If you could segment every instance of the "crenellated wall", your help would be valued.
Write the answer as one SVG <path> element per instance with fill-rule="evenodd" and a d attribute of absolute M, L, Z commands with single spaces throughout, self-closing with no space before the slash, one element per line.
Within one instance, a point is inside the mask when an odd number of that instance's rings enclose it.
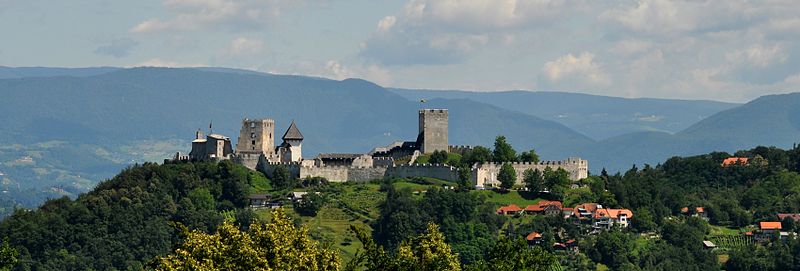
<path fill-rule="evenodd" d="M 571 157 L 566 160 L 560 161 L 543 161 L 538 163 L 522 162 L 518 162 L 510 163 L 516 172 L 517 177 L 516 184 L 522 184 L 524 171 L 530 169 L 537 169 L 542 172 L 548 167 L 555 171 L 560 168 L 567 171 L 571 180 L 576 181 L 588 177 L 588 161 L 575 157 Z M 504 163 L 484 163 L 473 166 L 473 182 L 478 186 L 499 186 L 499 181 L 496 179 L 503 164 Z"/>

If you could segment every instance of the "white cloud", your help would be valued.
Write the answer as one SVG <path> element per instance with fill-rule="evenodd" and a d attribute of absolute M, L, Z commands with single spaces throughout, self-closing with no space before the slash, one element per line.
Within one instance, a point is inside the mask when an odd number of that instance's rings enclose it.
<path fill-rule="evenodd" d="M 248 56 L 257 55 L 262 53 L 265 47 L 263 41 L 259 40 L 250 39 L 243 37 L 232 40 L 228 49 L 228 54 L 232 56 Z"/>
<path fill-rule="evenodd" d="M 394 25 L 396 22 L 396 17 L 394 16 L 386 16 L 378 22 L 378 24 L 377 28 L 379 32 L 386 32 L 390 30 Z"/>
<path fill-rule="evenodd" d="M 537 25 L 549 25 L 565 14 L 582 10 L 580 3 L 584 0 L 412 0 L 407 3 L 402 11 L 397 14 L 384 17 L 377 23 L 376 32 L 363 44 L 360 55 L 369 60 L 386 65 L 405 65 L 426 64 L 435 65 L 461 63 L 472 54 L 492 43 L 508 45 L 517 40 L 513 32 L 526 31 L 526 27 Z"/>
<path fill-rule="evenodd" d="M 577 57 L 572 54 L 565 55 L 555 60 L 545 63 L 542 69 L 546 79 L 553 83 L 559 83 L 568 80 L 576 80 L 590 86 L 607 86 L 611 83 L 611 79 L 602 69 L 598 63 L 594 62 L 594 55 L 588 52 L 583 52 Z"/>
<path fill-rule="evenodd" d="M 144 21 L 131 28 L 129 32 L 138 33 L 156 33 L 170 31 L 186 31 L 203 29 L 213 27 L 220 28 L 235 32 L 248 29 L 256 29 L 267 25 L 269 21 L 279 15 L 284 2 L 277 0 L 165 0 L 163 6 L 175 15 L 168 19 L 152 18 Z"/>
<path fill-rule="evenodd" d="M 753 66 L 757 68 L 765 68 L 773 64 L 780 63 L 784 63 L 788 60 L 788 56 L 780 45 L 775 45 L 771 47 L 767 47 L 760 44 L 743 50 L 739 50 L 726 54 L 726 59 L 731 62 L 738 63 L 742 63 Z"/>

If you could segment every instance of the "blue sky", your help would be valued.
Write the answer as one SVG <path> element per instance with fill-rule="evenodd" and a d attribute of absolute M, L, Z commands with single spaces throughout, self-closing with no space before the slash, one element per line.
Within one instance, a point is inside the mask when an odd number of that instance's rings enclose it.
<path fill-rule="evenodd" d="M 217 66 L 249 69 L 272 73 L 310 75 L 338 79 L 353 77 L 364 78 L 384 86 L 418 88 L 480 90 L 556 90 L 628 97 L 659 97 L 689 99 L 709 99 L 741 102 L 766 94 L 800 91 L 800 1 L 790 0 L 675 0 L 602 1 L 586 0 L 409 0 L 395 1 L 227 0 L 53 1 L 31 0 L 22 1 L 0 0 L 0 65 L 77 67 L 98 66 Z"/>

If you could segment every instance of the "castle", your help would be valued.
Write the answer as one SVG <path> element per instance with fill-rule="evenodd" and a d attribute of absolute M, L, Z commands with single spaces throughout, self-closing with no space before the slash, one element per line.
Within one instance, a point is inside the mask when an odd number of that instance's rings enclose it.
<path fill-rule="evenodd" d="M 390 178 L 428 177 L 457 182 L 459 177 L 457 168 L 442 164 L 414 164 L 419 155 L 430 154 L 436 151 L 445 151 L 453 153 L 462 153 L 472 148 L 468 146 L 450 146 L 448 140 L 448 109 L 421 109 L 419 113 L 419 132 L 415 141 L 398 141 L 383 147 L 377 147 L 365 154 L 347 153 L 322 153 L 311 159 L 304 159 L 302 155 L 303 135 L 293 120 L 281 138 L 282 142 L 278 147 L 274 145 L 275 122 L 271 119 L 244 119 L 234 151 L 229 137 L 211 133 L 205 137 L 198 131 L 192 144 L 192 149 L 188 156 L 177 154 L 174 159 L 181 160 L 208 161 L 229 160 L 255 170 L 264 172 L 269 178 L 278 166 L 286 167 L 293 178 L 322 177 L 332 182 L 361 181 Z M 562 161 L 547 161 L 536 163 L 519 162 L 511 163 L 517 174 L 517 183 L 522 183 L 524 170 L 537 169 L 541 171 L 548 167 L 554 170 L 563 169 L 567 171 L 571 180 L 577 180 L 588 177 L 588 161 L 575 157 Z M 499 186 L 497 176 L 503 164 L 489 162 L 474 164 L 471 169 L 471 182 L 477 187 L 490 187 Z"/>

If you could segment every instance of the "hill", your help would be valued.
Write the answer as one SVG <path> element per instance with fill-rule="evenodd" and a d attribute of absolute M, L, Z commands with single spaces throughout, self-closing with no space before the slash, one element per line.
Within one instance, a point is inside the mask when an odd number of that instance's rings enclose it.
<path fill-rule="evenodd" d="M 676 133 L 717 112 L 738 106 L 738 104 L 713 101 L 640 98 L 635 99 L 574 93 L 542 91 L 518 91 L 476 92 L 448 90 L 423 90 L 390 88 L 390 90 L 412 100 L 439 98 L 456 99 L 468 99 L 520 112 L 561 123 L 596 140 L 600 140 L 635 132 L 657 132 Z"/>
<path fill-rule="evenodd" d="M 0 170 L 5 188 L 19 196 L 29 189 L 47 190 L 47 197 L 70 195 L 90 189 L 98 180 L 109 177 L 117 170 L 129 164 L 146 161 L 160 161 L 178 151 L 187 152 L 195 130 L 212 125 L 214 132 L 231 136 L 235 141 L 242 118 L 274 118 L 279 134 L 294 119 L 305 137 L 303 154 L 308 158 L 323 152 L 367 152 L 373 147 L 386 145 L 396 140 L 414 140 L 417 135 L 417 110 L 423 107 L 450 107 L 451 144 L 490 144 L 496 135 L 503 134 L 519 146 L 527 148 L 535 146 L 543 156 L 557 159 L 576 154 L 563 151 L 593 143 L 590 139 L 558 123 L 468 100 L 433 100 L 426 104 L 410 101 L 367 81 L 355 79 L 339 81 L 306 77 L 249 73 L 236 70 L 214 70 L 154 68 L 134 68 L 117 70 L 90 76 L 29 77 L 0 80 L 0 93 L 4 98 L 0 113 L 0 121 L 4 126 L 0 133 L 0 140 L 9 144 L 0 148 Z"/>

